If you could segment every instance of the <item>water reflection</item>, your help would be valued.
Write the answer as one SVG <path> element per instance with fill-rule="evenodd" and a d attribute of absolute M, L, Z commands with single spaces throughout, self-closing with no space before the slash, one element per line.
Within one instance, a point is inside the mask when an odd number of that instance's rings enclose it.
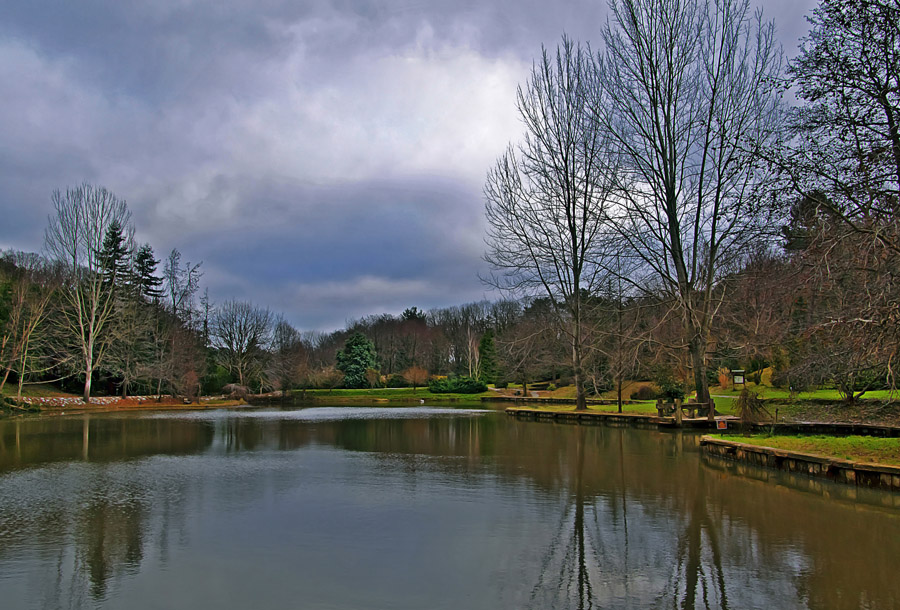
<path fill-rule="evenodd" d="M 538 424 L 475 412 L 381 411 L 379 420 L 369 411 L 330 409 L 313 411 L 106 416 L 0 421 L 0 597 L 15 607 L 133 607 L 215 605 L 220 608 L 297 606 L 421 608 L 894 608 L 900 606 L 900 587 L 893 573 L 900 554 L 900 510 L 823 497 L 840 488 L 818 487 L 815 493 L 794 490 L 788 479 L 735 476 L 729 468 L 699 459 L 697 435 L 617 428 Z"/>

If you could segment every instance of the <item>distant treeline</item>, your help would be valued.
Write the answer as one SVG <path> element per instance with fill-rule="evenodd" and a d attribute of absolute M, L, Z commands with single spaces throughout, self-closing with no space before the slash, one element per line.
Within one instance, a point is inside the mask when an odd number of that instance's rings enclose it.
<path fill-rule="evenodd" d="M 556 49 L 544 49 L 516 98 L 526 136 L 497 160 L 486 181 L 487 253 L 494 274 L 485 280 L 516 298 L 440 309 L 369 316 L 333 333 L 301 332 L 267 308 L 242 301 L 211 302 L 200 290 L 201 265 L 185 263 L 175 249 L 160 263 L 149 244 L 136 244 L 128 206 L 107 190 L 87 184 L 56 193 L 43 255 L 6 252 L 0 262 L 0 384 L 56 380 L 89 396 L 95 381 L 104 393 L 218 393 L 231 384 L 257 392 L 277 389 L 423 385 L 439 377 L 434 389 L 471 392 L 485 383 L 575 383 L 579 408 L 587 395 L 624 387 L 628 379 L 654 380 L 659 391 L 673 397 L 693 389 L 702 401 L 711 385 L 727 382 L 730 368 L 743 368 L 754 382 L 771 366 L 774 383 L 795 390 L 832 383 L 849 401 L 874 388 L 895 387 L 900 327 L 900 6 L 885 0 L 822 0 L 798 57 L 785 66 L 774 39 L 774 26 L 755 14 L 746 0 L 612 0 L 598 53 L 565 37 Z M 800 104 L 790 108 L 783 99 L 796 91 Z"/>

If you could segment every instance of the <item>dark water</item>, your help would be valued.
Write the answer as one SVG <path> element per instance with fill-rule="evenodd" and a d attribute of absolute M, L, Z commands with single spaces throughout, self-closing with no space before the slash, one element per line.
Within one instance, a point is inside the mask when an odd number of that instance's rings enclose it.
<path fill-rule="evenodd" d="M 494 412 L 411 409 L 318 409 L 110 415 L 0 421 L 0 608 L 432 609 L 607 608 L 900 608 L 900 502 L 891 496 L 802 480 L 705 460 L 697 451 L 697 436 L 642 430 L 520 422 Z"/>

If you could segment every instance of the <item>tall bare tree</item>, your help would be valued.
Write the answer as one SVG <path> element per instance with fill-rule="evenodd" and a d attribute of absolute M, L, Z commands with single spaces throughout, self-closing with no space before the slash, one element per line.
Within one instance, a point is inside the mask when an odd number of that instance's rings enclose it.
<path fill-rule="evenodd" d="M 624 182 L 613 220 L 624 250 L 640 263 L 643 272 L 631 278 L 638 285 L 651 285 L 667 294 L 682 319 L 683 345 L 689 351 L 698 401 L 707 401 L 706 358 L 711 322 L 718 306 L 714 290 L 717 282 L 763 234 L 766 224 L 757 212 L 758 187 L 767 176 L 757 154 L 778 136 L 782 116 L 779 96 L 772 86 L 781 73 L 781 53 L 774 41 L 774 26 L 750 11 L 749 0 L 611 0 L 611 18 L 602 32 L 605 50 L 598 60 L 603 91 L 594 115 L 613 141 L 621 160 Z"/>
<path fill-rule="evenodd" d="M 0 272 L 0 286 L 4 285 L 3 276 L 8 275 L 8 301 L 6 315 L 0 316 L 0 369 L 0 393 L 6 383 L 10 373 L 15 372 L 18 377 L 18 396 L 21 400 L 22 388 L 27 372 L 35 372 L 33 365 L 35 343 L 47 343 L 51 333 L 46 332 L 52 302 L 57 293 L 61 280 L 58 266 L 50 263 L 40 255 L 17 252 L 5 252 L 0 259 L 4 265 Z"/>
<path fill-rule="evenodd" d="M 271 346 L 270 348 L 271 356 L 269 360 L 267 374 L 270 384 L 282 391 L 282 397 L 286 397 L 299 381 L 301 372 L 307 368 L 308 362 L 308 353 L 300 332 L 295 329 L 283 316 L 279 315 L 274 318 Z"/>
<path fill-rule="evenodd" d="M 216 309 L 212 326 L 212 339 L 217 350 L 219 360 L 222 366 L 235 376 L 241 385 L 246 385 L 261 374 L 266 349 L 270 343 L 272 331 L 272 316 L 269 310 L 259 308 L 248 302 L 229 300 Z"/>
<path fill-rule="evenodd" d="M 861 377 L 886 377 L 896 386 L 895 364 L 900 354 L 900 281 L 900 44 L 900 2 L 896 0 L 823 0 L 810 21 L 812 28 L 798 57 L 789 65 L 789 82 L 804 103 L 792 113 L 793 140 L 776 159 L 787 193 L 784 202 L 798 201 L 790 209 L 793 222 L 801 211 L 803 230 L 792 234 L 802 237 L 800 260 L 808 266 L 807 289 L 819 296 L 820 315 L 806 328 L 812 339 L 828 345 L 827 351 L 811 349 L 806 363 L 797 363 L 817 372 L 826 371 L 849 400 L 858 397 L 868 384 L 852 381 Z"/>
<path fill-rule="evenodd" d="M 105 188 L 85 183 L 62 193 L 59 189 L 53 192 L 51 199 L 55 212 L 49 219 L 49 225 L 45 234 L 45 244 L 48 252 L 66 271 L 68 277 L 62 292 L 69 306 L 63 309 L 63 321 L 66 327 L 77 340 L 81 354 L 81 369 L 85 377 L 83 400 L 90 401 L 92 374 L 102 362 L 110 338 L 108 330 L 115 308 L 114 292 L 104 278 L 103 242 L 110 228 L 117 224 L 130 238 L 134 232 L 130 223 L 131 215 L 126 203 Z"/>
<path fill-rule="evenodd" d="M 554 306 L 557 321 L 570 340 L 578 409 L 586 409 L 584 380 L 585 320 L 586 298 L 602 283 L 604 232 L 616 169 L 609 162 L 610 141 L 590 113 L 597 91 L 596 75 L 590 51 L 564 38 L 554 54 L 543 48 L 541 58 L 534 65 L 527 85 L 517 90 L 517 107 L 526 128 L 525 140 L 517 147 L 510 147 L 489 173 L 485 189 L 488 228 L 486 260 L 497 270 L 490 283 L 523 296 L 545 294 Z"/>
<path fill-rule="evenodd" d="M 795 195 L 809 198 L 852 230 L 870 235 L 896 253 L 900 252 L 897 231 L 889 232 L 881 221 L 895 218 L 900 210 L 900 25 L 900 3 L 896 0 L 824 0 L 814 12 L 811 31 L 805 39 L 801 53 L 789 66 L 789 85 L 794 86 L 804 104 L 793 111 L 791 123 L 796 138 L 778 163 Z"/>
<path fill-rule="evenodd" d="M 199 287 L 199 282 L 202 275 L 200 268 L 203 262 L 194 264 L 181 262 L 182 255 L 177 249 L 173 249 L 165 262 L 163 273 L 163 283 L 164 297 L 171 308 L 171 314 L 187 323 L 191 322 L 194 312 L 194 297 Z"/>

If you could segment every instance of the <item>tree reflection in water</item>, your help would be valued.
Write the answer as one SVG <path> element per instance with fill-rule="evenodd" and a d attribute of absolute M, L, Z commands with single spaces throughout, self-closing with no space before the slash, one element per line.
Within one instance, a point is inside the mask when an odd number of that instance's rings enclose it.
<path fill-rule="evenodd" d="M 32 599 L 34 608 L 92 607 L 114 601 L 135 583 L 164 588 L 184 569 L 186 591 L 208 573 L 205 563 L 213 549 L 231 552 L 227 559 L 252 578 L 254 566 L 242 562 L 259 536 L 267 537 L 270 553 L 323 571 L 313 581 L 365 579 L 368 573 L 332 573 L 314 560 L 324 552 L 321 544 L 297 550 L 311 539 L 323 541 L 335 557 L 377 556 L 386 591 L 402 596 L 406 562 L 440 562 L 439 577 L 476 565 L 476 572 L 492 571 L 478 590 L 461 591 L 457 606 L 476 607 L 698 609 L 768 607 L 881 609 L 900 607 L 900 586 L 893 574 L 900 551 L 900 511 L 831 499 L 792 489 L 774 474 L 768 482 L 735 475 L 698 458 L 697 435 L 617 428 L 522 422 L 501 415 L 386 418 L 304 421 L 293 415 L 234 415 L 193 418 L 100 417 L 0 422 L 0 599 Z M 436 533 L 447 521 L 493 536 L 484 548 L 468 532 Z M 363 548 L 359 523 L 376 517 L 375 547 Z M 40 566 L 26 578 L 4 579 L 3 574 L 30 567 Z M 318 504 L 323 496 L 345 502 L 338 512 Z M 278 592 L 268 585 L 257 594 L 266 597 Z M 191 548 L 203 531 L 205 547 Z M 423 583 L 424 595 L 440 586 Z M 477 564 L 483 553 L 494 563 Z M 402 537 L 408 546 L 388 544 Z M 306 524 L 296 514 L 315 519 Z"/>

